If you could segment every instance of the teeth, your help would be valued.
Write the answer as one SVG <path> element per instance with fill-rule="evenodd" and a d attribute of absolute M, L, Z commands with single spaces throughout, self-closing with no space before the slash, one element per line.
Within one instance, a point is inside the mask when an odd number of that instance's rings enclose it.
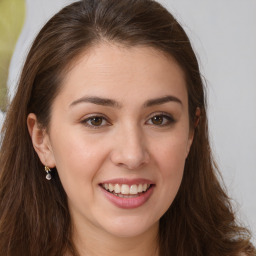
<path fill-rule="evenodd" d="M 129 186 L 125 184 L 124 183 L 121 187 L 121 194 L 129 194 L 130 190 Z"/>
<path fill-rule="evenodd" d="M 111 184 L 108 185 L 108 189 L 110 192 L 114 191 L 114 186 Z"/>
<path fill-rule="evenodd" d="M 126 195 L 135 195 L 139 193 L 146 192 L 150 186 L 150 184 L 134 184 L 130 186 L 126 184 L 103 184 L 102 187 L 106 190 L 111 191 L 109 192 L 114 192 L 115 194 Z"/>
<path fill-rule="evenodd" d="M 114 188 L 114 192 L 117 194 L 121 192 L 121 189 L 119 184 L 115 184 Z"/>
<path fill-rule="evenodd" d="M 130 188 L 130 192 L 129 190 L 130 194 L 137 194 L 138 192 L 138 186 L 136 185 L 132 185 Z"/>

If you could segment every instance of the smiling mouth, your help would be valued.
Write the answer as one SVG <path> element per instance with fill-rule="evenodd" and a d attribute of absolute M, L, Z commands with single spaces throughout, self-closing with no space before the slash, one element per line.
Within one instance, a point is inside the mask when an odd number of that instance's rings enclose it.
<path fill-rule="evenodd" d="M 119 184 L 103 183 L 105 184 L 100 184 L 101 187 L 108 192 L 116 196 L 123 198 L 128 198 L 137 197 L 146 192 L 152 187 L 152 184 L 134 184 L 130 185 L 126 184 Z"/>

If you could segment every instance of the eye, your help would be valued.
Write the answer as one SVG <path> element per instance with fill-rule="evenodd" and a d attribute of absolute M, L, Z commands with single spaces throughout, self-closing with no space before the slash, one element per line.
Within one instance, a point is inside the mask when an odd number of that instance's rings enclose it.
<path fill-rule="evenodd" d="M 87 118 L 83 120 L 82 119 L 82 123 L 86 126 L 92 128 L 98 128 L 109 125 L 109 123 L 106 119 L 105 117 L 101 116 L 92 116 Z"/>
<path fill-rule="evenodd" d="M 152 116 L 146 123 L 151 125 L 160 126 L 166 126 L 170 125 L 175 122 L 174 118 L 171 115 L 167 114 L 159 114 Z"/>

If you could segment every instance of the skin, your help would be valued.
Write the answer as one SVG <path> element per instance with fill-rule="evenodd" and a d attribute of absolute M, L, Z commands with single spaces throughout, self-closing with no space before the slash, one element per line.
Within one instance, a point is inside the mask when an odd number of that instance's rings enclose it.
<path fill-rule="evenodd" d="M 155 49 L 147 47 L 138 47 L 126 48 L 116 44 L 102 43 L 89 50 L 77 59 L 63 81 L 62 88 L 55 100 L 52 107 L 51 121 L 47 131 L 41 129 L 34 114 L 28 114 L 28 126 L 34 147 L 43 164 L 52 168 L 56 166 L 63 186 L 67 194 L 69 207 L 74 228 L 74 241 L 81 255 L 158 255 L 158 247 L 157 238 L 159 219 L 166 211 L 174 200 L 182 180 L 184 166 L 193 138 L 193 130 L 189 128 L 188 98 L 183 71 L 171 57 L 167 57 Z M 142 206 L 132 209 L 121 209 L 108 200 L 105 196 L 99 184 L 103 182 L 115 178 L 125 178 L 130 179 L 143 178 L 148 179 L 154 183 L 154 188 L 150 197 Z M 87 102 L 89 97 L 97 97 L 115 100 L 115 105 L 104 105 Z M 97 127 L 91 118 L 96 115 L 104 118 L 97 120 Z M 159 103 L 151 99 L 164 99 Z M 166 96 L 170 96 L 166 101 Z"/>

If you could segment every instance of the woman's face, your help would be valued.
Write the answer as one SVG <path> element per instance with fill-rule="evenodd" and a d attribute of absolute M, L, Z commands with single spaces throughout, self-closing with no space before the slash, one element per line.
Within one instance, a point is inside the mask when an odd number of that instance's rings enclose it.
<path fill-rule="evenodd" d="M 64 81 L 60 92 L 53 103 L 49 131 L 43 139 L 47 149 L 43 154 L 43 159 L 48 166 L 57 168 L 60 178 L 67 195 L 70 212 L 75 225 L 99 232 L 103 232 L 120 237 L 132 237 L 157 228 L 159 219 L 167 210 L 172 203 L 180 186 L 183 174 L 185 160 L 189 151 L 193 135 L 189 127 L 188 104 L 188 96 L 183 72 L 174 60 L 166 57 L 157 50 L 147 47 L 135 47 L 127 48 L 111 44 L 104 43 L 93 48 L 78 59 L 67 74 Z"/>

